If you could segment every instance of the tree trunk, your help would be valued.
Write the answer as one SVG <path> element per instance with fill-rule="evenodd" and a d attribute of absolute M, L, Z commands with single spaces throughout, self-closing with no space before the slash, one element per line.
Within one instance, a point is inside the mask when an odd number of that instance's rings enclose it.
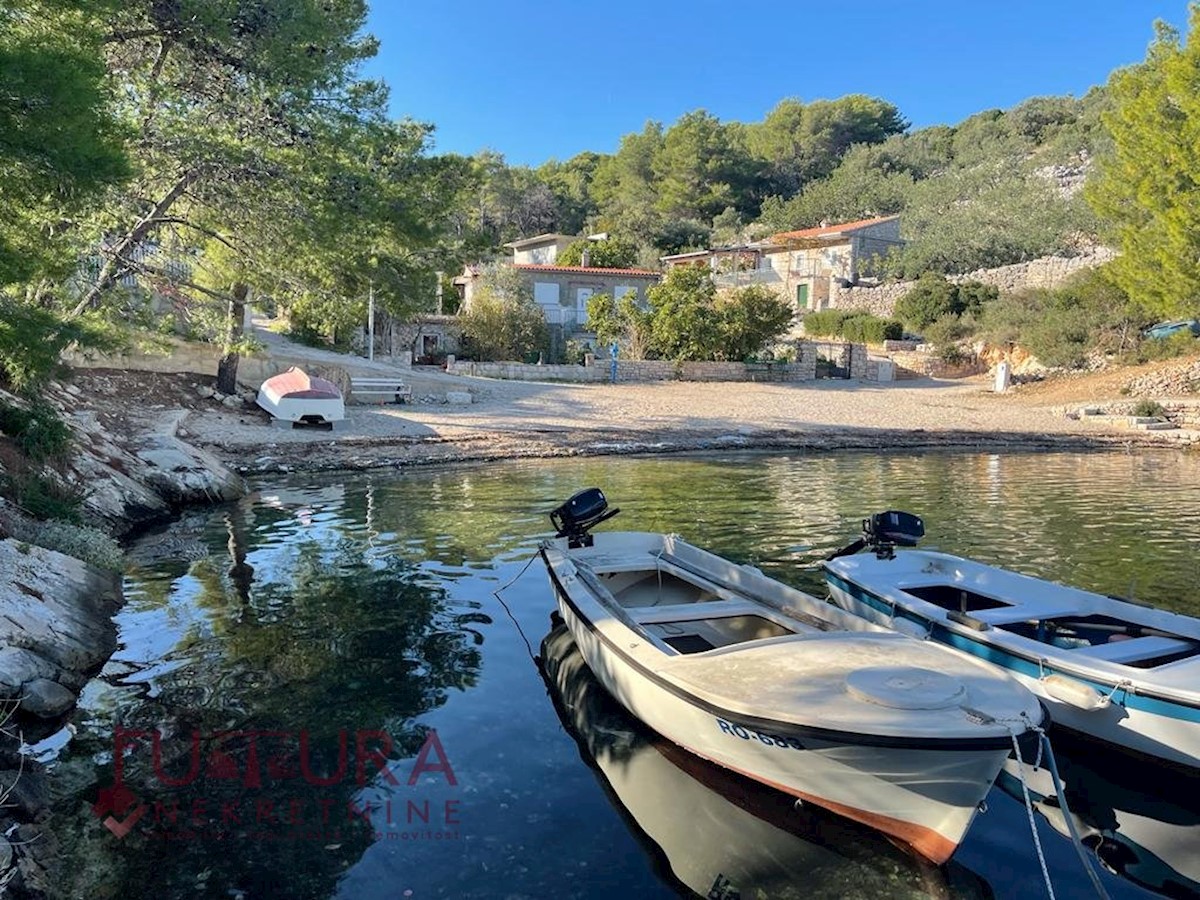
<path fill-rule="evenodd" d="M 226 351 L 219 361 L 216 378 L 216 390 L 224 394 L 236 395 L 237 371 L 240 357 L 236 348 L 243 333 L 243 324 L 246 298 L 248 293 L 248 285 L 242 281 L 234 284 L 227 308 L 227 328 L 225 342 Z"/>
<path fill-rule="evenodd" d="M 106 258 L 95 281 L 71 313 L 72 318 L 80 315 L 90 307 L 95 306 L 101 293 L 115 283 L 120 274 L 124 256 L 129 253 L 148 236 L 156 223 L 185 192 L 198 176 L 199 172 L 191 171 L 183 174 L 175 184 L 147 215 L 137 222 L 131 230 L 106 254 Z"/>

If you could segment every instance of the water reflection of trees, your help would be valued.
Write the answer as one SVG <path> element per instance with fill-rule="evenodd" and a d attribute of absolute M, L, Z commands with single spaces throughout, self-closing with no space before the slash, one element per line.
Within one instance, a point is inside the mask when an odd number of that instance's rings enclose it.
<path fill-rule="evenodd" d="M 124 781 L 144 802 L 165 804 L 166 823 L 147 818 L 119 844 L 85 814 L 69 839 L 71 895 L 138 895 L 150 884 L 157 896 L 228 895 L 326 897 L 341 874 L 374 839 L 371 824 L 347 814 L 347 805 L 361 790 L 356 781 L 356 736 L 384 731 L 391 740 L 390 760 L 413 758 L 426 736 L 416 719 L 445 702 L 450 692 L 474 684 L 480 667 L 480 634 L 471 627 L 480 615 L 449 608 L 446 591 L 423 576 L 417 566 L 394 555 L 376 556 L 360 543 L 344 541 L 332 547 L 311 542 L 287 550 L 293 555 L 284 579 L 256 581 L 241 516 L 224 522 L 229 556 L 215 554 L 193 565 L 190 576 L 200 588 L 195 603 L 207 612 L 206 625 L 184 638 L 186 663 L 156 680 L 155 695 L 123 710 L 120 725 L 128 730 L 162 733 L 162 770 L 180 780 L 193 764 L 190 734 L 202 734 L 200 776 L 190 784 L 168 789 L 154 772 L 150 741 L 143 741 L 124 763 Z M 300 732 L 306 733 L 309 780 L 299 772 Z M 89 749 L 97 756 L 111 750 L 111 739 L 101 734 Z M 278 733 L 278 737 L 209 737 L 222 732 Z M 385 750 L 386 739 L 368 734 L 364 740 L 371 750 Z M 407 779 L 410 763 L 393 767 L 401 784 Z M 99 776 L 99 787 L 113 781 L 110 763 Z M 197 803 L 206 810 L 198 823 L 187 816 Z M 246 786 L 251 769 L 260 773 L 261 786 Z M 375 763 L 366 764 L 367 779 L 379 777 Z M 317 776 L 336 782 L 323 787 L 309 783 Z M 261 801 L 271 804 L 272 815 L 260 817 Z M 172 825 L 169 813 L 177 808 L 181 815 Z M 238 822 L 222 808 L 231 803 Z M 164 831 L 185 837 L 163 840 Z"/>

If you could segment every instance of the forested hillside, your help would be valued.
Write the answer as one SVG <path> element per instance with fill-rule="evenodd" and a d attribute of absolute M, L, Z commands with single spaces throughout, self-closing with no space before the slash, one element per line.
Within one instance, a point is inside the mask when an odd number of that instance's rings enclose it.
<path fill-rule="evenodd" d="M 889 263 L 889 273 L 913 277 L 928 269 L 951 272 L 1026 260 L 1092 240 L 1098 226 L 1075 191 L 1100 140 L 1105 91 L 1096 88 L 1084 97 L 1035 97 L 1012 109 L 983 111 L 956 125 L 909 131 L 900 109 L 882 99 L 853 95 L 830 101 L 783 100 L 758 123 L 723 122 L 700 109 L 667 126 L 651 121 L 640 132 L 624 135 L 615 154 L 582 153 L 566 161 L 552 160 L 536 168 L 507 166 L 499 155 L 486 152 L 471 159 L 482 184 L 475 205 L 462 212 L 462 225 L 480 249 L 539 232 L 601 230 L 638 243 L 643 264 L 652 264 L 659 255 L 835 221 L 903 212 L 908 249 Z"/>

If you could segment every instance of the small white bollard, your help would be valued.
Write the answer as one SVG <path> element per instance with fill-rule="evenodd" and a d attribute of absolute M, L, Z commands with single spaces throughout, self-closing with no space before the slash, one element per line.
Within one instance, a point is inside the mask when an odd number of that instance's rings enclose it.
<path fill-rule="evenodd" d="M 1002 361 L 997 365 L 995 376 L 994 392 L 998 393 L 1002 393 L 1006 391 L 1010 385 L 1011 375 L 1010 366 L 1007 361 Z"/>

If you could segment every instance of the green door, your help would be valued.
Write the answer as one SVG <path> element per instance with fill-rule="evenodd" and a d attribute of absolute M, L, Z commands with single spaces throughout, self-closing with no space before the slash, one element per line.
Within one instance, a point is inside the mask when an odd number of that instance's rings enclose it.
<path fill-rule="evenodd" d="M 805 283 L 797 285 L 796 290 L 796 305 L 798 310 L 808 309 L 808 297 L 809 285 Z"/>

